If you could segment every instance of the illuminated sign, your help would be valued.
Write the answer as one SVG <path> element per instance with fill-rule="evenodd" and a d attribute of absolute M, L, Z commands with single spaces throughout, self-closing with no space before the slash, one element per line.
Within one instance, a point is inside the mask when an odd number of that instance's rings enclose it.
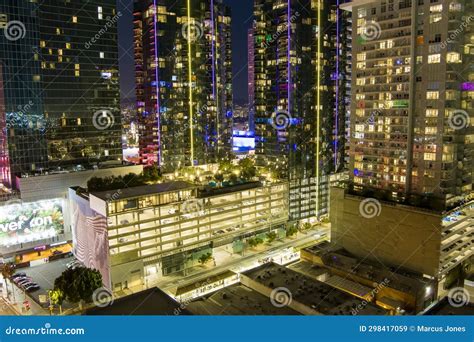
<path fill-rule="evenodd" d="M 35 241 L 56 236 L 60 234 L 64 233 L 64 222 L 62 204 L 62 199 L 55 199 L 53 200 L 41 201 L 30 203 L 13 204 L 0 207 L 0 246 L 10 246 L 22 243 Z"/>

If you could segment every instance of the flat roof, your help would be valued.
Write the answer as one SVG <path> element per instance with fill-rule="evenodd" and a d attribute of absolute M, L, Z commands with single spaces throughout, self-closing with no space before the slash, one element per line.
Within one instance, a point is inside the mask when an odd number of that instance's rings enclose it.
<path fill-rule="evenodd" d="M 123 199 L 139 197 L 163 193 L 196 188 L 196 185 L 188 182 L 182 181 L 172 181 L 170 182 L 140 186 L 120 189 L 104 191 L 100 192 L 91 192 L 92 195 L 103 200 L 108 200 L 112 199 L 115 201 Z"/>
<path fill-rule="evenodd" d="M 184 308 L 181 308 L 181 304 L 177 302 L 160 289 L 156 288 L 146 290 L 115 300 L 111 305 L 104 307 L 96 307 L 86 311 L 85 315 L 176 315 L 176 311 L 181 315 L 192 315 L 189 311 Z"/>
<path fill-rule="evenodd" d="M 367 259 L 362 261 L 345 250 L 331 243 L 321 245 L 316 245 L 304 249 L 305 251 L 320 257 L 326 267 L 332 267 L 378 283 L 387 282 L 387 286 L 393 288 L 406 292 L 417 292 L 424 289 L 430 283 L 429 279 L 425 279 L 421 274 L 417 274 L 395 267 L 389 268 L 384 265 L 374 263 Z"/>
<path fill-rule="evenodd" d="M 304 275 L 293 270 L 273 263 L 269 263 L 243 273 L 246 276 L 268 288 L 274 289 L 281 288 L 286 288 L 291 294 L 292 299 L 324 315 L 351 315 L 354 310 L 359 307 L 358 315 L 384 315 L 388 312 L 370 303 L 363 305 L 363 300 L 322 282 Z"/>
<path fill-rule="evenodd" d="M 208 296 L 195 300 L 187 305 L 187 309 L 194 315 L 302 315 L 287 306 L 277 307 L 272 304 L 269 298 L 243 285 L 234 285 L 220 290 Z"/>

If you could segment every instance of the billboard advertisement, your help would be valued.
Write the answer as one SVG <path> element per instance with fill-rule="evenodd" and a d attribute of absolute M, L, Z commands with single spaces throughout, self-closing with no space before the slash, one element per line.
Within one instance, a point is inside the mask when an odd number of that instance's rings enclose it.
<path fill-rule="evenodd" d="M 64 223 L 62 199 L 47 200 L 29 203 L 20 202 L 0 207 L 0 246 L 4 246 L 8 247 L 23 243 L 31 242 L 48 238 L 51 238 L 64 233 Z"/>
<path fill-rule="evenodd" d="M 90 208 L 89 201 L 76 194 L 75 189 L 69 189 L 70 206 L 72 217 L 72 227 L 74 251 L 74 256 L 88 268 L 97 269 L 101 274 L 104 287 L 111 289 L 111 285 L 109 261 L 109 240 L 107 226 L 107 219 Z"/>

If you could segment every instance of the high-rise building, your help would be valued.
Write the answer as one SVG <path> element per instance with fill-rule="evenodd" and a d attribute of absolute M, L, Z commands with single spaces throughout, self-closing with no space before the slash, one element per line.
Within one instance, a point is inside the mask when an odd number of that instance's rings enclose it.
<path fill-rule="evenodd" d="M 295 221 L 323 215 L 327 213 L 328 191 L 328 176 L 334 169 L 334 150 L 332 140 L 334 136 L 334 95 L 332 89 L 335 82 L 331 80 L 332 57 L 335 51 L 334 40 L 328 32 L 329 27 L 334 26 L 337 19 L 329 20 L 333 5 L 332 1 L 289 0 L 276 3 L 269 0 L 256 0 L 254 5 L 255 27 L 255 104 L 256 150 L 258 165 L 277 172 L 280 177 L 290 179 L 290 218 Z"/>
<path fill-rule="evenodd" d="M 407 269 L 423 277 L 436 280 L 438 288 L 427 288 L 425 295 L 429 304 L 433 297 L 441 298 L 454 286 L 462 283 L 464 271 L 472 266 L 474 237 L 471 223 L 474 218 L 474 205 L 472 188 L 473 154 L 474 78 L 473 48 L 474 34 L 474 3 L 468 0 L 430 1 L 390 0 L 386 1 L 356 0 L 340 6 L 351 13 L 353 25 L 352 44 L 352 71 L 350 131 L 350 185 L 346 190 L 333 188 L 331 192 L 331 238 L 333 243 L 362 258 L 366 258 L 397 270 Z"/>
<path fill-rule="evenodd" d="M 255 108 L 255 54 L 254 27 L 248 30 L 247 42 L 248 46 L 247 45 L 248 51 L 248 122 L 250 131 L 255 131 L 255 120 L 254 116 Z"/>
<path fill-rule="evenodd" d="M 11 175 L 34 173 L 53 168 L 83 165 L 109 160 L 122 160 L 120 102 L 118 82 L 118 56 L 116 23 L 120 15 L 116 10 L 114 0 L 94 0 L 87 3 L 55 0 L 43 2 L 4 0 L 0 4 L 0 56 L 2 95 L 4 102 L 0 116 L 5 118 L 5 127 L 2 139 L 8 143 L 8 166 L 3 165 L 6 157 L 2 154 L 2 168 L 11 168 Z"/>
<path fill-rule="evenodd" d="M 334 52 L 329 61 L 331 72 L 331 82 L 328 86 L 334 95 L 333 106 L 333 126 L 332 130 L 333 134 L 332 141 L 333 161 L 333 171 L 336 173 L 346 172 L 349 165 L 349 155 L 348 151 L 350 136 L 351 71 L 352 58 L 351 55 L 352 31 L 352 19 L 351 14 L 338 8 L 343 0 L 335 0 L 330 3 L 329 11 L 330 10 L 329 20 L 331 24 L 328 26 L 326 31 L 329 37 L 329 45 Z"/>
<path fill-rule="evenodd" d="M 230 9 L 219 0 L 203 1 L 175 0 L 147 0 L 135 2 L 134 22 L 135 30 L 135 55 L 138 113 L 140 136 L 140 156 L 143 164 L 157 163 L 165 170 L 172 171 L 177 168 L 215 162 L 231 153 L 232 121 L 232 102 L 231 24 Z"/>
<path fill-rule="evenodd" d="M 10 165 L 8 156 L 8 152 L 7 129 L 5 113 L 5 101 L 4 97 L 3 74 L 3 66 L 0 62 L 0 183 L 5 187 L 11 188 L 11 182 Z M 5 191 L 0 191 L 0 197 Z"/>
<path fill-rule="evenodd" d="M 353 30 L 353 57 L 350 160 L 351 178 L 356 190 L 372 189 L 378 192 L 385 192 L 387 198 L 415 202 L 417 195 L 428 198 L 439 209 L 455 204 L 472 191 L 473 154 L 474 148 L 472 120 L 474 113 L 473 24 L 473 1 L 411 1 L 405 0 L 383 1 L 355 1 L 342 7 L 352 10 Z"/>

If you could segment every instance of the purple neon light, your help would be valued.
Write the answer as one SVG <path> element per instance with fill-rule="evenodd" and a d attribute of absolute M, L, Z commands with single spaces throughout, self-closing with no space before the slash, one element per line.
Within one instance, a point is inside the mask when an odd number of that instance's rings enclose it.
<path fill-rule="evenodd" d="M 291 6 L 291 0 L 288 0 L 288 10 L 287 17 L 288 15 L 287 21 L 288 19 L 288 47 L 287 51 L 288 75 L 288 114 L 291 118 L 291 87 L 292 89 L 291 82 L 291 64 L 290 60 L 291 52 Z"/>
<path fill-rule="evenodd" d="M 159 88 L 160 84 L 159 79 L 159 65 L 158 52 L 157 29 L 157 0 L 154 0 L 154 33 L 155 55 L 155 69 L 156 85 L 157 107 L 157 121 L 158 155 L 158 165 L 161 165 L 161 131 L 160 118 L 161 114 L 160 97 L 160 92 Z"/>
<path fill-rule="evenodd" d="M 216 128 L 217 136 L 219 136 L 219 109 L 218 104 L 216 100 L 216 73 L 215 66 L 216 62 L 215 57 L 215 39 L 214 6 L 214 0 L 211 0 L 211 23 L 212 31 L 211 29 L 212 37 L 211 36 L 212 44 L 212 73 L 213 95 L 213 101 L 216 101 Z M 218 142 L 217 145 L 219 146 Z"/>
<path fill-rule="evenodd" d="M 216 83 L 215 56 L 215 37 L 214 16 L 214 0 L 211 0 L 211 24 L 212 28 L 211 33 L 212 31 L 212 38 L 211 36 L 212 42 L 212 72 L 213 92 L 213 100 L 217 99 L 216 98 Z"/>
<path fill-rule="evenodd" d="M 474 82 L 464 82 L 466 83 L 462 83 L 461 89 L 464 91 L 474 91 Z"/>

